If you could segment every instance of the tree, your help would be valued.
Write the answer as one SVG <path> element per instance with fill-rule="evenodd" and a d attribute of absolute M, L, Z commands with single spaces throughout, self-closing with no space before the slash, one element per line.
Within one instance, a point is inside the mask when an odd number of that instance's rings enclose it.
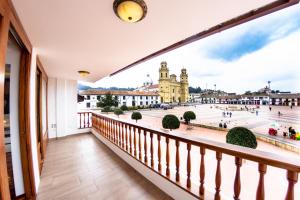
<path fill-rule="evenodd" d="M 142 116 L 140 112 L 133 112 L 131 116 L 132 121 L 133 120 L 136 120 L 136 122 L 141 119 L 142 119 Z"/>
<path fill-rule="evenodd" d="M 170 114 L 167 115 L 166 114 L 162 120 L 162 124 L 163 128 L 167 129 L 171 129 L 169 130 L 172 131 L 172 129 L 178 129 L 180 126 L 180 122 L 178 118 L 174 115 Z"/>
<path fill-rule="evenodd" d="M 237 127 L 230 129 L 226 136 L 226 143 L 247 147 L 251 148 L 256 149 L 257 145 L 257 141 L 255 135 L 249 129 L 242 127 Z"/>
<path fill-rule="evenodd" d="M 112 94 L 108 92 L 109 93 L 106 93 L 104 97 L 101 97 L 99 102 L 98 102 L 97 106 L 99 105 L 101 107 L 110 106 L 110 107 L 112 106 L 117 107 L 118 105 L 118 97 L 116 96 L 112 97 L 114 96 Z"/>
<path fill-rule="evenodd" d="M 123 105 L 119 108 L 123 111 L 127 111 L 128 109 L 129 108 L 125 105 Z"/>
<path fill-rule="evenodd" d="M 110 107 L 111 106 L 106 106 L 100 111 L 102 112 L 106 112 L 107 113 L 111 111 L 112 111 Z"/>
<path fill-rule="evenodd" d="M 196 116 L 194 112 L 192 111 L 186 111 L 183 116 L 184 120 L 185 120 L 186 124 L 189 124 L 190 121 L 196 119 Z"/>
<path fill-rule="evenodd" d="M 121 109 L 117 108 L 114 110 L 114 114 L 118 116 L 119 118 L 119 115 L 123 114 L 123 111 Z"/>

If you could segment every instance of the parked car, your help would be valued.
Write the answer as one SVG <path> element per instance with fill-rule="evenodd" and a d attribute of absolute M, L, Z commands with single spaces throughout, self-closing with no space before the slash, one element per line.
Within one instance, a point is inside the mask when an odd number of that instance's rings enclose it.
<path fill-rule="evenodd" d="M 164 103 L 163 102 L 160 106 L 160 108 L 164 109 L 165 110 L 174 108 L 172 106 L 172 105 Z"/>

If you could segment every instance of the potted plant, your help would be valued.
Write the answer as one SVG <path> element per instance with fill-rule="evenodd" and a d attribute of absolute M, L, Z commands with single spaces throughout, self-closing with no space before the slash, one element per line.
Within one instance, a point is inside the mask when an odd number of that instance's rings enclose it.
<path fill-rule="evenodd" d="M 170 114 L 167 115 L 166 114 L 162 120 L 162 124 L 163 128 L 168 129 L 170 129 L 171 132 L 173 129 L 178 129 L 180 126 L 180 122 L 178 118 L 174 115 Z"/>

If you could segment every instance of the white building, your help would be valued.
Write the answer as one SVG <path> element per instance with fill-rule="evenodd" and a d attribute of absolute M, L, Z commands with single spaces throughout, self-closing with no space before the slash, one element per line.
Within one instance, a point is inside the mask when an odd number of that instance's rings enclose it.
<path fill-rule="evenodd" d="M 117 96 L 118 102 L 119 102 L 119 106 L 123 105 L 130 106 L 147 106 L 157 104 L 161 103 L 160 102 L 159 94 L 156 92 L 134 91 L 121 91 L 115 90 L 117 91 L 107 90 L 83 90 L 85 91 L 80 91 L 79 94 L 84 97 L 84 101 L 78 103 L 78 108 L 79 110 L 86 109 L 96 109 L 97 107 L 97 102 L 108 93 L 112 94 L 113 97 Z"/>

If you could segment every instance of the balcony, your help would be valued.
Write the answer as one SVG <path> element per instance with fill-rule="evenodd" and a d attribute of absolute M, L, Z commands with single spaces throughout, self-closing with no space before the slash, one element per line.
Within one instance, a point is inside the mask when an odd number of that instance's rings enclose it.
<path fill-rule="evenodd" d="M 186 135 L 176 132 L 165 132 L 108 116 L 95 113 L 80 113 L 81 122 L 86 122 L 80 125 L 86 128 L 92 125 L 91 134 L 82 134 L 51 141 L 49 145 L 41 180 L 38 199 L 47 199 L 51 198 L 58 199 L 78 198 L 93 199 L 172 199 L 233 199 L 283 199 L 298 199 L 300 189 L 295 187 L 300 169 L 300 161 L 288 159 L 274 154 L 207 140 Z M 281 175 L 285 173 L 286 177 Z"/>

